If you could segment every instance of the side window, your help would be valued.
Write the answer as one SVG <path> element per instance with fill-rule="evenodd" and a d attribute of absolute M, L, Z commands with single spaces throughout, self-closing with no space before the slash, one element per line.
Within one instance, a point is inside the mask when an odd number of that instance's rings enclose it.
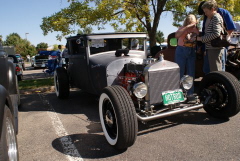
<path fill-rule="evenodd" d="M 82 41 L 78 41 L 77 43 L 77 39 L 74 39 L 69 41 L 69 46 L 70 54 L 73 55 L 85 55 L 86 53 L 86 48 L 84 44 L 84 43 L 83 39 Z"/>

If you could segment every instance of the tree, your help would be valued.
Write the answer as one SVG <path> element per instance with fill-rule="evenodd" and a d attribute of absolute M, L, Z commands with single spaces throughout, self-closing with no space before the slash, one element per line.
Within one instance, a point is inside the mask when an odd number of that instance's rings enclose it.
<path fill-rule="evenodd" d="M 26 39 L 22 39 L 19 35 L 20 34 L 14 33 L 10 33 L 12 34 L 7 35 L 6 40 L 4 43 L 4 45 L 9 46 L 13 46 L 15 47 L 16 53 L 18 53 L 25 57 L 25 56 L 29 54 L 30 55 L 34 55 L 36 52 L 35 46 L 30 44 L 31 43 L 27 40 Z"/>
<path fill-rule="evenodd" d="M 82 1 L 72 0 L 68 0 L 70 3 L 69 7 L 65 8 L 49 17 L 44 17 L 41 26 L 41 27 L 45 36 L 48 32 L 57 31 L 62 32 L 62 35 L 58 35 L 57 39 L 61 39 L 64 36 L 75 33 L 75 28 L 71 27 L 77 25 L 81 28 L 85 28 L 86 26 L 93 25 L 98 27 L 98 29 L 104 29 L 104 24 L 110 23 L 116 31 L 119 27 L 119 25 L 125 25 L 128 31 L 145 31 L 148 33 L 151 47 L 156 44 L 156 34 L 162 12 L 169 12 L 173 14 L 174 21 L 173 26 L 179 26 L 180 24 L 188 14 L 192 13 L 196 15 L 198 6 L 202 0 L 123 0 L 88 0 Z M 217 0 L 219 6 L 228 9 L 233 15 L 235 20 L 240 20 L 239 14 L 240 8 L 239 0 L 231 0 L 227 1 L 223 0 Z M 92 7 L 93 3 L 96 7 Z"/>
<path fill-rule="evenodd" d="M 48 44 L 43 42 L 42 42 L 38 44 L 37 43 L 36 49 L 39 50 L 47 50 L 48 46 Z"/>
<path fill-rule="evenodd" d="M 15 46 L 15 47 L 20 43 L 21 39 L 22 38 L 18 35 L 20 34 L 14 33 L 10 33 L 12 34 L 7 35 L 6 40 L 4 43 L 4 45 L 9 46 Z"/>
<path fill-rule="evenodd" d="M 164 43 L 164 36 L 163 32 L 159 31 L 158 31 L 156 35 L 156 43 L 157 41 L 160 45 L 163 41 Z"/>
<path fill-rule="evenodd" d="M 78 32 L 78 34 L 91 34 L 93 30 L 92 28 L 87 26 L 88 27 L 86 27 L 82 30 L 79 29 Z"/>
<path fill-rule="evenodd" d="M 54 44 L 53 46 L 53 50 L 58 50 L 58 44 Z"/>

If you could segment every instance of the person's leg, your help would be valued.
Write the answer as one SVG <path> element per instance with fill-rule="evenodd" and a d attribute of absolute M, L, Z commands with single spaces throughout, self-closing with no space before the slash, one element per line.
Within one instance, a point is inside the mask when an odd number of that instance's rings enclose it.
<path fill-rule="evenodd" d="M 203 71 L 205 75 L 209 73 L 210 72 L 210 68 L 209 63 L 207 52 L 205 50 L 204 57 L 203 70 Z"/>
<path fill-rule="evenodd" d="M 186 60 L 185 51 L 185 47 L 179 46 L 176 48 L 175 55 L 175 62 L 179 65 L 180 69 L 180 79 L 182 78 L 185 72 Z"/>
<path fill-rule="evenodd" d="M 187 60 L 187 64 L 186 64 L 187 66 L 187 70 L 186 68 L 187 72 L 187 75 L 191 76 L 191 78 L 192 76 L 194 81 L 195 77 L 195 68 L 196 54 L 194 49 L 193 48 L 189 48 L 188 54 L 189 53 Z M 188 91 L 188 95 L 192 95 L 194 92 L 194 84 L 191 89 Z"/>
<path fill-rule="evenodd" d="M 224 49 L 209 49 L 207 50 L 210 67 L 210 71 L 212 72 L 213 71 L 222 71 L 222 57 L 224 53 Z"/>

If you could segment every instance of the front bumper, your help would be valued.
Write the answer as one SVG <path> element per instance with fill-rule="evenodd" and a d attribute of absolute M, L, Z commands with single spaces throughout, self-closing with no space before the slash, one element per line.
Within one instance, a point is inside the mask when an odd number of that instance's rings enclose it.
<path fill-rule="evenodd" d="M 200 104 L 190 105 L 185 105 L 184 107 L 184 103 L 183 105 L 182 103 L 183 107 L 176 108 L 168 111 L 157 114 L 150 116 L 143 116 L 145 117 L 138 115 L 140 114 L 136 114 L 138 119 L 139 120 L 145 122 L 154 120 L 170 116 L 182 113 L 193 110 L 199 109 L 203 107 L 203 105 L 201 102 Z"/>

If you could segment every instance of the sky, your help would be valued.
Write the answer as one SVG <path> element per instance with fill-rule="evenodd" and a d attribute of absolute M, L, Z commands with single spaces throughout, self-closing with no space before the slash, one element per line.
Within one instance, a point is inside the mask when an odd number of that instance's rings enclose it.
<path fill-rule="evenodd" d="M 0 0 L 0 33 L 3 37 L 3 41 L 6 41 L 6 36 L 12 33 L 18 33 L 22 39 L 27 39 L 31 44 L 36 45 L 42 42 L 46 43 L 50 46 L 57 44 L 66 45 L 66 40 L 63 38 L 61 42 L 56 39 L 58 32 L 48 33 L 48 35 L 44 36 L 40 26 L 42 22 L 42 17 L 50 16 L 55 13 L 60 11 L 61 9 L 69 6 L 68 0 Z M 167 38 L 168 34 L 176 31 L 178 29 L 172 25 L 173 20 L 171 13 L 162 13 L 158 29 L 164 33 L 164 37 Z M 106 25 L 104 30 L 97 30 L 97 28 L 93 26 L 93 32 L 96 33 L 110 32 L 114 32 L 114 30 L 110 25 Z"/>

